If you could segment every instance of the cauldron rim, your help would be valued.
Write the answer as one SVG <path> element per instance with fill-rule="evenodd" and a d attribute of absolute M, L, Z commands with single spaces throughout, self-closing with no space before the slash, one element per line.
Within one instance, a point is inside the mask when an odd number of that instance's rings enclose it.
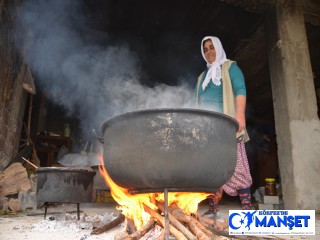
<path fill-rule="evenodd" d="M 81 173 L 91 174 L 95 175 L 97 173 L 92 169 L 93 170 L 80 168 L 61 167 L 38 167 L 37 169 L 37 173 L 52 172 L 64 172 Z"/>
<path fill-rule="evenodd" d="M 233 118 L 223 113 L 207 110 L 202 109 L 186 108 L 156 108 L 152 109 L 147 109 L 132 111 L 120 114 L 107 119 L 101 126 L 102 133 L 104 133 L 106 128 L 110 125 L 117 121 L 138 115 L 154 113 L 193 113 L 201 115 L 209 115 L 214 116 L 219 118 L 223 118 L 228 121 L 235 125 L 236 129 L 238 129 L 239 125 L 237 121 Z"/>

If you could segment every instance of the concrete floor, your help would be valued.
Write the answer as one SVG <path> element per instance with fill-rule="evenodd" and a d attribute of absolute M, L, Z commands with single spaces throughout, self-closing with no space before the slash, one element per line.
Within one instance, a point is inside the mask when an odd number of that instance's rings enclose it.
<path fill-rule="evenodd" d="M 76 204 L 60 204 L 48 207 L 47 220 L 43 219 L 44 215 L 44 209 L 31 210 L 26 212 L 17 214 L 16 216 L 0 215 L 0 240 L 9 240 L 13 239 L 17 240 L 21 239 L 28 240 L 57 240 L 92 240 L 107 239 L 112 240 L 116 234 L 120 232 L 125 228 L 125 224 L 119 225 L 118 227 L 100 235 L 90 235 L 91 229 L 79 229 L 79 227 L 75 227 L 76 223 L 66 225 L 67 221 L 64 221 L 65 225 L 59 225 L 53 221 L 48 220 L 51 216 L 57 220 L 63 211 L 71 211 L 75 219 L 76 213 Z M 86 216 L 92 216 L 114 214 L 116 215 L 120 213 L 116 208 L 116 204 L 95 204 L 80 204 L 81 217 Z M 225 197 L 221 202 L 220 207 L 220 211 L 222 219 L 228 219 L 229 214 L 228 210 L 240 210 L 241 206 L 238 198 Z M 320 239 L 320 211 L 317 211 L 316 216 L 316 236 L 278 236 L 282 239 L 303 239 L 316 240 Z M 202 214 L 208 210 L 208 206 L 205 200 L 199 206 L 199 213 Z M 270 236 L 268 237 L 278 239 L 277 236 Z M 79 226 L 79 221 L 74 220 Z"/>

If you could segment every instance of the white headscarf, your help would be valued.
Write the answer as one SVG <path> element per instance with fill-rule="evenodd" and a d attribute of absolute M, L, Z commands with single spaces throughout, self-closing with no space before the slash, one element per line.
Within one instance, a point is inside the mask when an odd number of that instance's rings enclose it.
<path fill-rule="evenodd" d="M 214 84 L 218 86 L 221 85 L 221 69 L 220 65 L 221 65 L 226 61 L 227 61 L 226 55 L 220 40 L 216 37 L 212 36 L 207 36 L 202 39 L 201 45 L 201 49 L 202 55 L 206 62 L 207 62 L 207 66 L 209 69 L 206 76 L 205 80 L 203 82 L 202 87 L 203 91 L 207 86 L 211 79 Z M 205 57 L 203 46 L 204 41 L 209 40 L 207 39 L 211 39 L 212 42 L 216 52 L 216 58 L 214 62 L 210 64 L 211 63 L 208 63 Z"/>

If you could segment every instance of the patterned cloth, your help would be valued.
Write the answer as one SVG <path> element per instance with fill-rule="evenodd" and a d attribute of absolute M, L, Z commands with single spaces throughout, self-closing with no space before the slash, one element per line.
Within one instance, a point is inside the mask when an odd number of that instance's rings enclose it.
<path fill-rule="evenodd" d="M 245 144 L 242 142 L 237 144 L 237 162 L 234 174 L 232 176 L 227 183 L 225 183 L 222 187 L 223 190 L 229 195 L 234 196 L 238 195 L 238 190 L 241 189 L 249 188 L 252 184 L 252 180 L 251 176 L 247 157 L 245 148 Z"/>
<path fill-rule="evenodd" d="M 219 211 L 219 203 L 222 198 L 223 193 L 223 189 L 221 187 L 216 193 L 208 196 L 209 210 L 210 212 L 215 213 Z"/>
<path fill-rule="evenodd" d="M 245 188 L 247 189 L 241 189 L 238 191 L 239 195 L 242 205 L 242 210 L 251 210 L 253 209 L 251 203 L 251 193 L 250 188 Z"/>

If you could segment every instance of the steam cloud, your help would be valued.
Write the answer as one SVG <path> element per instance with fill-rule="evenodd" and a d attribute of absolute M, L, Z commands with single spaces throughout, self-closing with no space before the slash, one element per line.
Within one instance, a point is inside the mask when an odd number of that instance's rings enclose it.
<path fill-rule="evenodd" d="M 20 39 L 27 40 L 27 51 L 25 55 L 28 63 L 35 74 L 37 85 L 41 87 L 52 101 L 64 107 L 70 115 L 77 115 L 81 123 L 83 129 L 97 128 L 104 120 L 112 116 L 129 111 L 152 108 L 166 108 L 183 107 L 190 97 L 192 91 L 187 85 L 171 86 L 161 84 L 151 88 L 139 83 L 142 77 L 146 77 L 140 63 L 138 54 L 131 51 L 128 44 L 124 42 L 118 45 L 108 43 L 108 33 L 102 33 L 105 45 L 94 43 L 94 30 L 86 28 L 86 19 L 83 14 L 79 1 L 73 0 L 28 0 L 23 2 L 19 12 L 18 31 Z"/>

